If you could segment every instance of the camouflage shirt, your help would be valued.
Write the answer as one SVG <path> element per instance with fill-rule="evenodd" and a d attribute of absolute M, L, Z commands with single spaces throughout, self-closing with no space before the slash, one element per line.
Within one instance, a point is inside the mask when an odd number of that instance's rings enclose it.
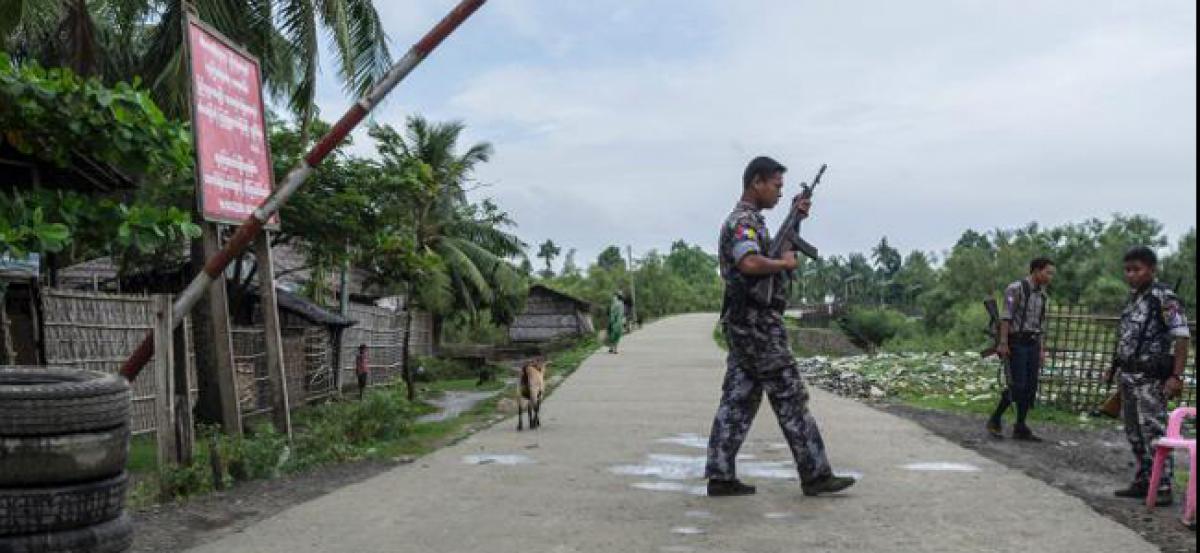
<path fill-rule="evenodd" d="M 1173 343 L 1176 338 L 1188 338 L 1190 335 L 1188 323 L 1180 302 L 1174 292 L 1162 283 L 1156 282 L 1144 290 L 1130 292 L 1130 297 L 1121 314 L 1118 331 L 1117 361 L 1122 362 L 1133 361 L 1136 354 L 1142 362 L 1146 360 L 1152 355 L 1169 354 L 1173 351 Z M 1143 344 L 1139 350 L 1139 342 L 1144 340 Z"/>
<path fill-rule="evenodd" d="M 725 221 L 721 229 L 718 246 L 720 270 L 726 284 L 737 275 L 737 264 L 747 255 L 756 253 L 765 255 L 769 245 L 769 238 L 765 220 L 758 209 L 748 202 L 740 201 Z"/>
<path fill-rule="evenodd" d="M 770 241 L 764 218 L 754 206 L 746 202 L 739 202 L 721 228 L 718 251 L 721 274 L 725 282 L 725 306 L 722 317 L 730 354 L 733 358 L 746 362 L 749 369 L 763 374 L 783 368 L 794 361 L 782 317 L 782 309 L 775 309 L 750 299 L 750 287 L 762 277 L 748 277 L 738 272 L 737 265 L 745 256 L 753 254 L 766 255 Z"/>

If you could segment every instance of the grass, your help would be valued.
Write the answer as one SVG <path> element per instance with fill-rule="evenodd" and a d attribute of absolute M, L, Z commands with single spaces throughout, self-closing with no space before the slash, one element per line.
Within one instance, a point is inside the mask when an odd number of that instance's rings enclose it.
<path fill-rule="evenodd" d="M 417 403 L 407 402 L 403 385 L 369 389 L 365 400 L 349 399 L 304 407 L 293 412 L 293 438 L 290 442 L 267 423 L 254 426 L 242 437 L 227 437 L 208 427 L 197 430 L 195 455 L 190 463 L 159 472 L 154 436 L 142 436 L 132 439 L 128 467 L 135 482 L 130 492 L 129 505 L 136 509 L 167 499 L 180 499 L 212 492 L 214 488 L 210 457 L 213 442 L 225 467 L 220 484 L 227 486 L 242 481 L 269 479 L 337 463 L 371 460 L 395 461 L 417 457 L 458 441 L 505 418 L 496 408 L 505 395 L 505 382 L 489 382 L 480 387 L 475 387 L 476 379 L 459 378 L 423 383 Z M 437 410 L 423 401 L 451 391 L 497 390 L 502 392 L 479 403 L 458 417 L 445 421 L 416 423 L 417 416 Z M 550 355 L 551 375 L 568 376 L 599 347 L 594 339 L 587 339 L 569 348 Z"/>
<path fill-rule="evenodd" d="M 985 417 L 990 416 L 997 404 L 999 397 L 993 397 L 973 399 L 954 398 L 936 395 L 911 395 L 894 398 L 896 402 L 918 408 L 973 415 Z M 1036 405 L 1029 413 L 1028 420 L 1032 423 L 1038 423 L 1084 429 L 1101 428 L 1116 425 L 1116 421 L 1102 417 L 1093 417 L 1076 413 L 1051 406 Z M 1013 412 L 1011 407 L 1009 415 Z"/>
<path fill-rule="evenodd" d="M 422 390 L 422 393 L 431 394 L 441 393 L 449 391 L 491 391 L 503 389 L 506 385 L 502 378 L 498 376 L 496 379 L 485 382 L 481 385 L 477 385 L 478 379 L 474 378 L 446 380 L 442 380 L 424 383 L 418 388 Z"/>

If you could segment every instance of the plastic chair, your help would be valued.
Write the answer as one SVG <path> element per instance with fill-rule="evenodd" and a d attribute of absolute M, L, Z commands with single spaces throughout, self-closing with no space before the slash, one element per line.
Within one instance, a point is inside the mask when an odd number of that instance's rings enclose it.
<path fill-rule="evenodd" d="M 1159 484 L 1167 457 L 1173 449 L 1185 449 L 1189 450 L 1190 468 L 1183 519 L 1185 523 L 1195 522 L 1196 512 L 1196 440 L 1182 437 L 1182 426 L 1185 418 L 1196 418 L 1196 407 L 1183 407 L 1175 409 L 1170 415 L 1166 435 L 1155 442 L 1153 446 L 1155 450 L 1152 467 L 1148 494 L 1146 500 L 1147 507 L 1153 509 L 1156 503 Z"/>

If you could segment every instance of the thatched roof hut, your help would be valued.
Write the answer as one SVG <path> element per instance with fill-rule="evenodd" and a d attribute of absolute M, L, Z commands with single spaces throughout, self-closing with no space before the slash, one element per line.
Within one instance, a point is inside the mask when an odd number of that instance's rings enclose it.
<path fill-rule="evenodd" d="M 590 315 L 592 307 L 590 303 L 584 300 L 536 283 L 531 287 L 523 312 L 517 316 L 509 328 L 509 338 L 513 343 L 546 342 L 564 338 L 583 336 L 594 332 L 594 328 Z"/>

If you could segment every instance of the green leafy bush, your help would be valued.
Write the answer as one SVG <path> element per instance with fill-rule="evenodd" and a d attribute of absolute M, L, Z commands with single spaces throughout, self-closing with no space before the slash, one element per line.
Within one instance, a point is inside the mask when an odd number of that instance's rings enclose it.
<path fill-rule="evenodd" d="M 906 316 L 896 311 L 884 308 L 856 308 L 839 321 L 839 325 L 859 346 L 871 349 L 877 348 L 907 329 L 911 326 Z"/>

